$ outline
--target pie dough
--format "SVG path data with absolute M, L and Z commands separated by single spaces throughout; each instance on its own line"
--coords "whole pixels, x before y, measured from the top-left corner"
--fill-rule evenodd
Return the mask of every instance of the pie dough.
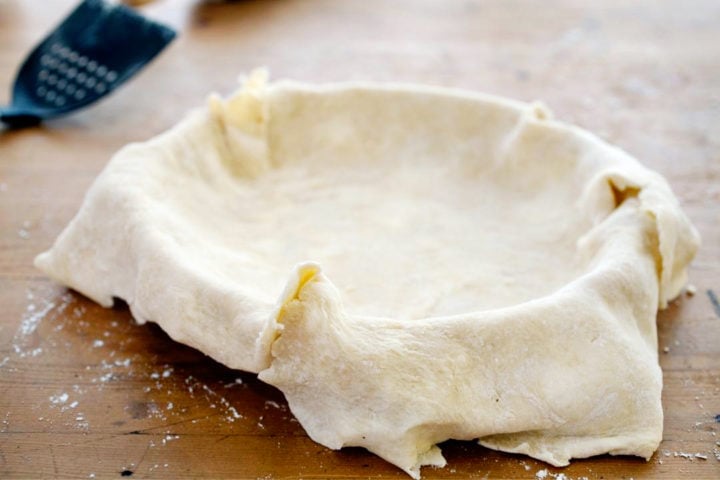
M 109 307 L 115 296 L 126 300 L 137 322 L 155 321 L 175 340 L 193 346 L 230 367 L 250 371 L 283 391 L 292 410 L 311 438 L 328 447 L 363 446 L 419 479 L 421 465 L 445 465 L 437 444 L 447 439 L 475 439 L 492 449 L 524 453 L 560 467 L 571 459 L 606 453 L 651 457 L 662 437 L 661 374 L 657 359 L 656 312 L 680 292 L 700 239 L 663 178 L 586 131 L 552 120 L 544 107 L 458 90 L 409 85 L 357 83 L 314 86 L 284 80 L 270 85 L 258 71 L 227 101 L 215 96 L 171 130 L 144 143 L 130 145 L 118 152 L 90 189 L 79 212 L 48 252 L 38 255 L 36 265 L 54 279 Z

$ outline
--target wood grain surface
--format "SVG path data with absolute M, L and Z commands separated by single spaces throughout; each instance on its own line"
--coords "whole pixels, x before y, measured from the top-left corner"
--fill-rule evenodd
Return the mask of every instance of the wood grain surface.
M 703 246 L 690 272 L 696 295 L 684 295 L 658 316 L 664 391 L 665 430 L 663 443 L 649 462 L 637 458 L 603 456 L 576 462 L 561 470 L 522 456 L 493 452 L 470 442 L 448 442 L 442 446 L 449 464 L 445 469 L 424 468 L 423 478 L 534 478 L 546 468 L 549 479 L 720 478 L 720 254 L 720 3 L 716 1 L 444 1 L 300 0 L 209 2 L 186 0 L 156 0 L 140 10 L 175 26 L 181 34 L 172 46 L 135 79 L 105 101 L 76 115 L 28 130 L 0 132 L 0 477 L 5 478 L 327 478 L 410 478 L 391 465 L 362 449 L 329 450 L 311 441 L 289 411 L 281 393 L 248 374 L 228 369 L 197 352 L 172 341 L 155 325 L 136 326 L 125 306 L 107 310 L 51 282 L 32 266 L 32 258 L 50 244 L 76 212 L 88 186 L 118 147 L 147 138 L 170 127 L 188 110 L 201 104 L 209 91 L 231 92 L 238 74 L 264 64 L 274 75 L 313 82 L 356 79 L 407 81 L 473 89 L 520 99 L 545 101 L 559 119 L 576 123 L 615 143 L 667 177 L 703 237 Z M 16 69 L 30 48 L 74 6 L 69 0 L 0 0 L 0 99 L 7 101 Z

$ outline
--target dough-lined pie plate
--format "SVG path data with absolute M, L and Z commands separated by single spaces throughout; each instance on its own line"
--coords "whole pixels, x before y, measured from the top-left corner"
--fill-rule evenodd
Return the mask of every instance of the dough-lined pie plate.
M 664 179 L 622 152 L 581 129 L 553 121 L 542 107 L 468 92 L 420 86 L 354 83 L 317 86 L 285 81 L 267 85 L 259 72 L 228 100 L 215 97 L 168 132 L 119 151 L 90 189 L 77 216 L 36 264 L 50 276 L 108 307 L 116 296 L 125 300 L 138 322 L 155 321 L 175 340 L 193 346 L 230 367 L 252 372 L 283 391 L 294 414 L 313 439 L 328 447 L 363 446 L 418 478 L 421 465 L 445 465 L 437 444 L 447 439 L 475 439 L 493 449 L 523 453 L 561 467 L 574 458 L 606 453 L 651 456 L 662 438 L 661 373 L 657 358 L 656 313 L 686 285 L 686 269 L 700 241 Z

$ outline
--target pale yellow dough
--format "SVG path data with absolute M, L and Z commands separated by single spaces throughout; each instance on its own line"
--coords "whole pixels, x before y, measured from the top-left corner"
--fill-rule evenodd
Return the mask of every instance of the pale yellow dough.
M 656 311 L 679 293 L 699 240 L 664 179 L 622 152 L 583 130 L 551 120 L 545 108 L 469 92 L 411 85 L 266 83 L 258 72 L 229 100 L 212 97 L 207 108 L 194 112 L 165 135 L 121 149 L 92 186 L 77 216 L 36 264 L 50 276 L 108 307 L 116 296 L 126 300 L 138 322 L 155 321 L 177 341 L 192 345 L 228 366 L 252 372 L 283 391 L 294 414 L 313 439 L 333 449 L 351 445 L 365 447 L 418 478 L 421 465 L 446 463 L 436 445 L 447 439 L 477 439 L 490 448 L 527 454 L 560 467 L 574 458 L 606 453 L 651 456 L 662 438 L 661 375 L 657 360 Z

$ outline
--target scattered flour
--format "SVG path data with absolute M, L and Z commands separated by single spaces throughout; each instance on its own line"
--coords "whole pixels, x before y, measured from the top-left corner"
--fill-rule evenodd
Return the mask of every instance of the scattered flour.
M 143 389 L 146 394 L 156 390 L 172 395 L 174 391 L 171 385 L 175 372 L 173 367 L 166 364 L 149 373 L 133 371 L 133 359 L 123 355 L 123 351 L 109 350 L 108 339 L 113 337 L 121 322 L 111 321 L 109 330 L 105 330 L 99 338 L 91 339 L 87 345 L 106 357 L 97 363 L 86 365 L 76 384 L 67 386 L 66 390 L 49 396 L 49 406 L 64 414 L 60 418 L 46 415 L 38 417 L 38 421 L 49 422 L 53 420 L 67 422 L 68 427 L 89 432 L 90 420 L 84 412 L 79 411 L 84 403 L 81 397 L 89 392 L 101 391 L 107 383 L 122 378 L 149 378 L 155 381 L 155 387 L 147 386 Z M 51 334 L 65 330 L 70 325 L 79 330 L 87 330 L 90 324 L 84 317 L 87 308 L 76 303 L 72 293 L 58 293 L 57 287 L 44 287 L 26 292 L 27 303 L 17 331 L 14 335 L 10 355 L 0 358 L 0 367 L 10 368 L 13 358 L 35 357 L 43 353 L 42 347 L 59 347 L 58 337 Z M 212 408 L 216 408 L 225 422 L 232 423 L 244 418 L 224 395 L 190 375 L 184 381 L 188 393 L 193 397 L 199 393 Z M 159 405 L 153 401 L 147 402 L 147 416 L 167 423 L 169 415 L 180 415 L 188 409 L 177 405 L 167 399 Z M 282 405 L 268 399 L 264 408 L 287 409 Z M 238 377 L 224 388 L 244 386 L 242 378 Z M 10 411 L 0 425 L 2 431 L 8 431 Z M 164 445 L 180 436 L 168 433 L 161 441 Z M 40 325 L 44 325 L 41 339 L 37 334 Z M 94 478 L 95 473 L 90 473 L 88 478 Z M 47 325 L 57 319 L 63 320 Z M 196 424 L 198 418 L 191 421 Z M 152 440 L 150 447 L 156 444 Z
M 535 477 L 537 480 L 541 480 L 545 479 L 550 478 L 557 480 L 573 480 L 567 476 L 563 473 L 554 473 L 550 472 L 546 469 L 542 469 L 535 473 Z M 582 476 L 584 477 L 578 477 L 577 480 L 589 480 L 588 477 Z
M 281 405 L 274 401 L 270 400 L 266 400 L 265 403 L 265 408 L 270 407 L 277 408 L 275 409 L 280 409 L 281 407 Z
M 242 379 L 238 377 L 232 382 L 224 385 L 224 388 L 231 388 L 243 384 L 243 380 Z
M 131 363 L 131 360 L 128 358 L 124 360 L 115 360 L 114 363 L 115 366 L 129 367 Z
M 73 297 L 68 293 L 59 296 L 53 291 L 50 299 L 47 294 L 42 295 L 39 301 L 35 303 L 36 294 L 29 290 L 26 295 L 29 302 L 22 317 L 20 325 L 13 338 L 12 345 L 14 353 L 18 358 L 35 357 L 39 355 L 43 352 L 42 347 L 37 347 L 33 345 L 36 341 L 34 335 L 38 327 L 43 320 L 47 318 L 52 320 L 62 313 L 72 301 Z
M 707 460 L 708 456 L 702 453 L 695 453 L 679 452 L 675 451 L 677 452 L 673 452 L 674 457 L 678 457 L 683 458 L 687 460 L 692 461 L 696 459 L 703 460 Z
M 10 424 L 9 420 L 10 414 L 10 412 L 7 412 L 2 422 L 2 428 L 0 431 L 1 432 L 6 432 L 8 429 Z
M 165 445 L 166 443 L 180 438 L 180 436 L 178 435 L 167 434 L 162 440 L 162 444 Z
M 66 403 L 69 397 L 70 396 L 66 393 L 61 393 L 63 394 L 55 395 L 49 397 L 51 403 L 55 405 L 62 404 Z
M 226 398 L 220 395 L 205 384 L 199 381 L 192 376 L 188 376 L 185 380 L 185 383 L 188 387 L 188 391 L 194 398 L 194 393 L 196 389 L 202 390 L 204 392 L 206 400 L 210 402 L 210 408 L 217 408 L 217 405 L 213 402 L 218 401 L 225 411 L 224 418 L 230 422 L 235 422 L 236 420 L 244 418 L 230 403 Z

